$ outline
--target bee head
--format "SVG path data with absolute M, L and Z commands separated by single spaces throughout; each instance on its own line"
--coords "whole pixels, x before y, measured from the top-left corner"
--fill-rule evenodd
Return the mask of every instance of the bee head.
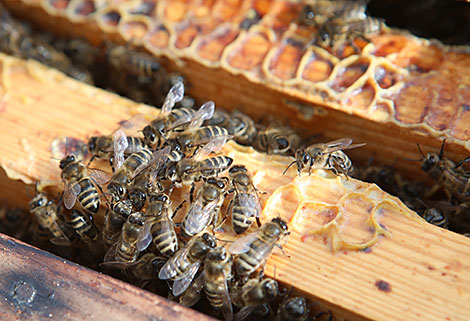
M 246 173 L 247 171 L 246 167 L 243 165 L 233 165 L 229 170 L 229 175 L 233 176 L 234 174 L 241 173 Z
M 214 249 L 209 251 L 207 255 L 208 260 L 217 261 L 222 261 L 226 260 L 227 256 L 227 253 L 224 247 L 222 246 L 220 247 L 214 248 Z
M 132 213 L 128 218 L 128 222 L 135 225 L 142 226 L 143 226 L 145 222 L 145 218 L 144 220 L 143 217 L 142 213 Z
M 97 137 L 95 136 L 93 137 L 91 137 L 88 142 L 87 145 L 89 152 L 92 153 L 96 150 L 97 146 L 96 145 Z
M 148 125 L 142 131 L 144 138 L 145 143 L 149 145 L 154 145 L 157 141 L 157 136 L 155 131 L 153 127 Z
M 424 171 L 429 171 L 435 167 L 439 162 L 440 160 L 440 156 L 436 153 L 428 153 L 424 159 L 422 163 L 421 168 Z
M 275 142 L 277 146 L 276 148 L 279 152 L 283 153 L 288 151 L 290 147 L 290 143 L 288 139 L 284 137 L 281 136 L 281 137 L 276 138 Z
M 30 210 L 46 205 L 49 202 L 44 194 L 38 194 L 37 196 L 32 199 L 29 203 Z
M 145 193 L 140 190 L 134 190 L 129 192 L 129 198 L 131 201 L 135 209 L 138 210 L 142 209 L 142 208 L 145 204 L 147 198 L 146 193 Z
M 75 162 L 76 160 L 75 155 L 71 154 L 69 155 L 68 155 L 60 161 L 60 168 L 63 169 L 69 164 Z
M 280 228 L 284 233 L 288 231 L 288 227 L 284 220 L 283 220 L 280 218 L 275 218 L 270 222 L 274 223 L 280 227 Z
M 303 149 L 298 149 L 295 154 L 296 162 L 299 173 L 304 168 L 309 166 L 310 164 L 312 159 L 310 155 Z
M 308 307 L 305 299 L 301 297 L 293 297 L 295 298 L 291 298 L 286 302 L 285 306 L 285 310 L 288 315 L 294 318 L 303 316 L 304 315 L 308 314 Z
M 149 199 L 151 203 L 157 202 L 166 203 L 164 204 L 169 204 L 170 202 L 169 196 L 164 193 L 159 193 L 157 194 L 151 194 L 150 199 Z
M 214 248 L 218 245 L 217 244 L 216 240 L 214 236 L 208 233 L 204 233 L 202 236 L 202 238 L 205 244 L 209 246 L 210 248 Z
M 114 199 L 118 201 L 119 200 L 123 199 L 126 192 L 126 188 L 121 184 L 113 182 L 108 185 L 107 189 L 110 194 L 113 195 Z
M 264 293 L 269 302 L 277 298 L 278 294 L 279 296 L 278 282 L 270 278 L 268 278 L 263 280 L 261 285 Z

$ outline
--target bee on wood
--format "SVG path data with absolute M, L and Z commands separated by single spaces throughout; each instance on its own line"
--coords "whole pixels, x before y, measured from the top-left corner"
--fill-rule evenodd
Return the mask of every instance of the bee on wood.
M 352 138 L 344 138 L 326 143 L 321 143 L 310 145 L 309 147 L 297 149 L 295 153 L 295 160 L 288 166 L 284 172 L 284 175 L 293 164 L 296 164 L 299 175 L 304 168 L 307 168 L 310 176 L 312 167 L 315 168 L 323 168 L 348 175 L 353 169 L 352 163 L 345 153 L 341 150 L 356 148 L 364 146 L 366 144 L 352 144 Z
M 231 290 L 231 295 L 234 305 L 242 309 L 236 315 L 236 320 L 242 320 L 246 318 L 259 306 L 270 302 L 276 299 L 279 295 L 279 287 L 277 281 L 270 278 L 262 279 L 256 278 L 252 278 L 240 287 L 233 287 Z
M 228 169 L 234 160 L 227 156 L 220 155 L 218 156 L 207 158 L 213 152 L 217 153 L 222 149 L 226 142 L 226 136 L 220 136 L 213 139 L 196 152 L 191 158 L 183 158 L 175 163 L 175 173 L 174 178 L 178 183 L 182 183 L 184 185 L 189 185 L 204 178 L 214 177 Z
M 46 231 L 51 234 L 53 238 L 66 238 L 66 236 L 62 230 L 59 223 L 58 207 L 52 200 L 48 200 L 45 194 L 39 192 L 29 203 L 29 207 L 30 211 L 35 217 L 38 223 L 41 230 Z
M 215 139 L 220 137 L 221 139 L 225 138 L 227 140 L 233 137 L 229 134 L 228 130 L 222 127 L 214 126 L 205 126 L 203 127 L 186 130 L 183 132 L 179 133 L 170 139 L 168 143 L 173 149 L 176 148 L 180 150 L 185 154 L 189 154 L 192 149 L 201 145 L 206 144 Z
M 106 253 L 104 258 L 104 262 L 100 265 L 113 268 L 127 268 L 129 263 L 134 263 L 137 259 L 139 253 L 147 248 L 152 241 L 152 237 L 150 231 L 152 226 L 147 222 L 145 214 L 140 212 L 136 212 L 131 214 L 123 225 L 120 240 L 110 247 Z
M 292 154 L 293 151 L 297 149 L 300 143 L 300 138 L 291 128 L 286 126 L 282 126 L 278 121 L 274 121 L 269 123 L 267 127 L 263 130 L 259 130 L 253 144 L 255 148 L 259 150 L 268 154 L 272 154 L 287 155 Z
M 174 130 L 200 126 L 205 119 L 210 119 L 214 112 L 215 106 L 213 102 L 207 102 L 201 106 L 199 110 L 195 110 L 191 108 L 183 108 L 173 109 L 176 103 L 181 101 L 184 96 L 184 86 L 182 82 L 179 82 L 172 87 L 168 93 L 163 104 L 160 115 L 146 126 L 143 130 L 144 139 L 147 145 L 154 146 L 160 146 L 168 139 L 167 134 Z
M 230 245 L 229 250 L 232 254 L 239 255 L 234 264 L 234 268 L 237 275 L 246 276 L 252 273 L 265 263 L 273 248 L 281 237 L 287 236 L 289 234 L 287 224 L 281 218 L 275 218 L 271 221 L 261 226 L 257 231 L 246 236 L 238 239 Z
M 73 154 L 67 156 L 60 161 L 60 167 L 62 171 L 61 176 L 64 186 L 63 199 L 65 208 L 70 209 L 73 207 L 77 199 L 84 210 L 88 213 L 93 215 L 97 213 L 100 205 L 100 197 L 96 187 L 109 181 L 107 173 L 98 169 L 94 169 L 88 168 L 80 163 Z
M 108 158 L 113 171 L 117 170 L 121 166 L 124 161 L 125 157 L 133 153 L 137 153 L 146 147 L 143 139 L 137 137 L 127 136 L 122 129 L 131 127 L 135 120 L 131 119 L 123 124 L 122 126 L 111 135 L 94 136 L 89 139 L 87 145 L 89 151 L 92 156 L 88 164 L 89 164 L 96 158 Z
M 302 297 L 292 297 L 290 298 L 286 298 L 280 305 L 278 309 L 277 315 L 275 321 L 307 321 L 309 316 L 309 308 L 306 299 Z M 332 319 L 328 320 L 331 321 Z
M 225 111 L 221 110 L 216 110 L 212 118 L 204 122 L 204 126 L 217 126 L 222 127 L 228 130 L 229 134 L 232 135 L 234 140 L 243 145 L 252 145 L 257 133 L 257 129 L 254 120 L 248 116 L 237 110 L 235 110 L 230 114 Z
M 229 292 L 228 281 L 231 277 L 232 263 L 231 256 L 223 246 L 209 250 L 204 261 L 204 271 L 205 283 L 204 287 L 205 293 L 210 305 L 215 309 L 221 311 L 226 321 L 233 320 L 233 315 L 232 304 Z
M 132 204 L 129 199 L 124 199 L 110 205 L 107 212 L 106 211 L 105 220 L 102 237 L 105 244 L 110 245 L 114 244 L 116 242 L 120 235 L 124 224 L 133 211 Z
M 423 157 L 421 167 L 422 170 L 427 173 L 430 178 L 438 182 L 445 190 L 448 194 L 450 200 L 453 197 L 460 202 L 470 201 L 470 171 L 466 171 L 462 168 L 464 163 L 470 161 L 470 157 L 468 157 L 456 164 L 451 160 L 444 157 L 444 151 L 445 141 L 444 139 L 439 153 L 429 153 L 425 156 L 418 144 L 418 147 L 420 152 Z
M 226 185 L 224 180 L 211 177 L 211 178 L 206 179 L 194 203 L 191 199 L 191 204 L 181 224 L 181 235 L 186 238 L 191 237 L 205 230 L 211 224 L 215 226 L 215 229 L 219 224 L 220 208 L 225 198 Z
M 215 248 L 217 245 L 215 237 L 208 233 L 204 233 L 203 235 L 194 237 L 182 248 L 173 256 L 168 260 L 158 273 L 158 278 L 162 280 L 173 280 L 172 293 L 175 297 L 181 295 L 190 285 L 199 269 L 205 257 L 211 248 Z
M 259 219 L 262 209 L 257 190 L 253 183 L 252 178 L 248 173 L 246 167 L 242 165 L 233 165 L 229 171 L 229 176 L 235 191 L 235 195 L 229 204 L 227 211 L 231 211 L 232 223 L 235 233 L 240 234 L 247 230 L 251 226 L 255 219 Z
M 162 262 L 161 259 L 152 253 L 146 253 L 136 261 L 132 263 L 127 264 L 125 269 L 123 270 L 123 274 L 134 284 L 140 287 L 144 287 L 148 281 L 155 279 Z
M 145 215 L 152 218 L 152 225 L 151 232 L 154 244 L 161 254 L 166 257 L 170 257 L 174 255 L 178 249 L 178 239 L 175 231 L 175 227 L 172 219 L 173 215 L 169 207 L 171 203 L 169 196 L 163 193 L 159 193 L 157 194 L 151 194 L 149 198 L 149 203 Z

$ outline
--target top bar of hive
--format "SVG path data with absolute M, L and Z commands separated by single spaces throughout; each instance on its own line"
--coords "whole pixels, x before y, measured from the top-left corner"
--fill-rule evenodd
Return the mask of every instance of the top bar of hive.
M 238 108 L 256 119 L 273 113 L 280 119 L 285 119 L 305 136 L 321 133 L 327 139 L 350 137 L 367 142 L 367 146 L 359 151 L 351 151 L 355 158 L 364 161 L 373 153 L 377 162 L 391 165 L 397 157 L 419 158 L 416 142 L 426 151 L 439 148 L 443 139 L 447 139 L 446 156 L 457 159 L 462 158 L 470 147 L 469 117 L 470 57 L 467 47 L 450 47 L 437 42 L 415 37 L 404 31 L 386 28 L 378 35 L 372 36 L 369 43 L 362 43 L 360 51 L 331 52 L 310 43 L 314 31 L 296 22 L 303 3 L 296 1 L 274 0 L 197 1 L 187 0 L 106 1 L 92 0 L 2 0 L 10 10 L 59 35 L 84 37 L 96 45 L 106 39 L 123 43 L 127 41 L 160 57 L 168 58 L 167 67 L 182 72 L 188 80 L 190 94 L 198 100 L 212 99 L 220 106 L 231 109 Z M 415 164 L 398 162 L 396 167 L 407 170 L 412 175 L 419 175 Z M 256 24 L 247 24 L 255 16 Z
M 375 319 L 380 320 L 467 320 L 470 300 L 470 246 L 467 238 L 425 223 L 397 199 L 383 192 L 375 185 L 335 176 L 319 171 L 299 178 L 293 169 L 281 175 L 292 158 L 262 155 L 249 148 L 230 143 L 223 152 L 234 158 L 235 162 L 245 164 L 253 174 L 256 186 L 267 194 L 261 197 L 264 204 L 263 221 L 279 215 L 288 221 L 291 234 L 284 248 L 286 255 L 279 253 L 271 255 L 265 270 L 267 275 L 295 288 L 334 313 L 336 317 L 351 320 Z M 15 178 L 32 185 L 38 180 L 61 187 L 58 161 L 52 158 L 50 147 L 53 140 L 62 135 L 84 140 L 95 134 L 108 134 L 118 126 L 121 121 L 136 113 L 144 113 L 151 118 L 158 114 L 158 110 L 125 99 L 67 78 L 62 74 L 31 61 L 26 62 L 0 54 L 1 87 L 0 148 L 0 165 L 8 174 L 0 177 L 0 190 L 10 205 L 27 206 L 24 186 L 10 180 Z M 354 251 L 355 247 L 364 251 Z

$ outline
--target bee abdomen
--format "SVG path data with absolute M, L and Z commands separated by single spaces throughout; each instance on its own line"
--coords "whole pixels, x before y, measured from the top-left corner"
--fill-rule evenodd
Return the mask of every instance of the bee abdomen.
M 126 154 L 130 154 L 134 153 L 139 152 L 145 148 L 145 144 L 143 139 L 136 137 L 128 136 L 127 138 L 128 142 L 128 146 L 125 151 Z
M 223 292 L 224 290 L 223 285 L 220 285 L 216 283 L 207 282 L 205 288 L 205 292 L 208 300 L 211 306 L 215 308 L 220 308 L 224 305 Z
M 167 224 L 161 223 L 156 223 L 156 230 L 159 231 L 154 237 L 154 243 L 159 251 L 166 256 L 172 256 L 178 249 L 178 245 L 176 233 L 172 226 L 167 226 Z
M 89 178 L 83 178 L 79 183 L 81 190 L 80 194 L 78 195 L 78 199 L 83 208 L 87 211 L 93 214 L 97 214 L 100 204 L 100 198 L 96 188 L 93 184 Z

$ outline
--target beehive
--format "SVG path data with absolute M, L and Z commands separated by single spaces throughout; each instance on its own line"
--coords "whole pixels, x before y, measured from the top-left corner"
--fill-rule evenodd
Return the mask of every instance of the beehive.
M 63 32 L 83 35 L 96 43 L 105 38 L 123 41 L 132 36 L 141 40 L 135 42 L 154 54 L 167 56 L 169 68 L 181 68 L 193 85 L 192 94 L 200 99 L 209 93 L 216 102 L 230 108 L 239 107 L 255 116 L 274 110 L 277 116 L 288 118 L 292 125 L 305 129 L 304 135 L 320 131 L 332 138 L 347 136 L 368 142 L 368 148 L 361 152 L 366 159 L 376 149 L 378 160 L 391 162 L 398 156 L 416 154 L 415 142 L 437 149 L 443 137 L 451 142 L 447 155 L 463 155 L 466 141 L 465 120 L 466 85 L 465 70 L 469 57 L 462 48 L 451 48 L 390 29 L 363 47 L 361 53 L 340 57 L 321 48 L 304 46 L 309 40 L 303 29 L 292 23 L 300 9 L 300 4 L 281 1 L 265 2 L 203 3 L 162 1 L 139 8 L 152 8 L 146 17 L 128 12 L 139 12 L 135 2 L 108 3 L 54 1 L 47 3 L 5 2 L 13 9 L 46 26 L 63 25 Z M 310 177 L 294 178 L 294 172 L 281 176 L 290 159 L 269 158 L 269 168 L 257 170 L 253 151 L 231 145 L 225 151 L 256 170 L 257 184 L 267 193 L 264 213 L 269 216 L 280 214 L 289 219 L 293 233 L 286 247 L 289 257 L 275 256 L 268 263 L 267 274 L 271 276 L 276 265 L 276 278 L 301 290 L 347 319 L 399 319 L 403 310 L 407 310 L 406 319 L 465 319 L 466 288 L 452 283 L 468 282 L 468 267 L 463 263 L 469 252 L 467 239 L 427 225 L 420 221 L 397 200 L 366 184 L 315 173 Z M 58 171 L 46 152 L 52 138 L 61 134 L 82 138 L 98 127 L 107 133 L 114 129 L 118 121 L 143 108 L 66 79 L 54 72 L 42 70 L 33 63 L 25 64 L 2 56 L 4 103 L 5 127 L 25 110 L 24 132 L 16 132 L 14 140 L 23 137 L 3 155 L 2 164 L 10 178 L 20 178 L 28 184 L 37 179 L 56 180 Z M 239 28 L 247 15 L 251 5 L 263 16 L 259 23 L 245 30 Z M 45 122 L 43 128 L 37 128 L 44 111 L 46 105 L 47 112 L 58 116 L 51 126 Z M 371 252 L 353 252 L 351 242 L 364 242 Z M 116 104 L 105 116 L 95 106 Z M 18 189 L 5 189 L 5 196 L 19 199 Z M 73 120 L 86 116 L 90 123 L 73 126 Z M 40 132 L 44 140 L 31 142 L 25 137 L 36 137 Z M 391 284 L 390 291 L 382 292 L 381 281 Z M 89 108 L 74 109 L 81 102 L 85 102 Z M 11 141 L 10 132 L 6 132 L 3 141 Z M 432 304 L 431 298 L 444 303 L 440 306 Z M 70 101 L 70 106 L 57 105 L 62 101 Z M 35 155 L 25 161 L 24 152 Z M 420 294 L 427 283 L 428 294 Z M 36 106 L 36 115 L 31 110 L 31 105 Z M 86 14 L 78 18 L 74 12 Z M 318 185 L 325 188 L 307 188 Z

